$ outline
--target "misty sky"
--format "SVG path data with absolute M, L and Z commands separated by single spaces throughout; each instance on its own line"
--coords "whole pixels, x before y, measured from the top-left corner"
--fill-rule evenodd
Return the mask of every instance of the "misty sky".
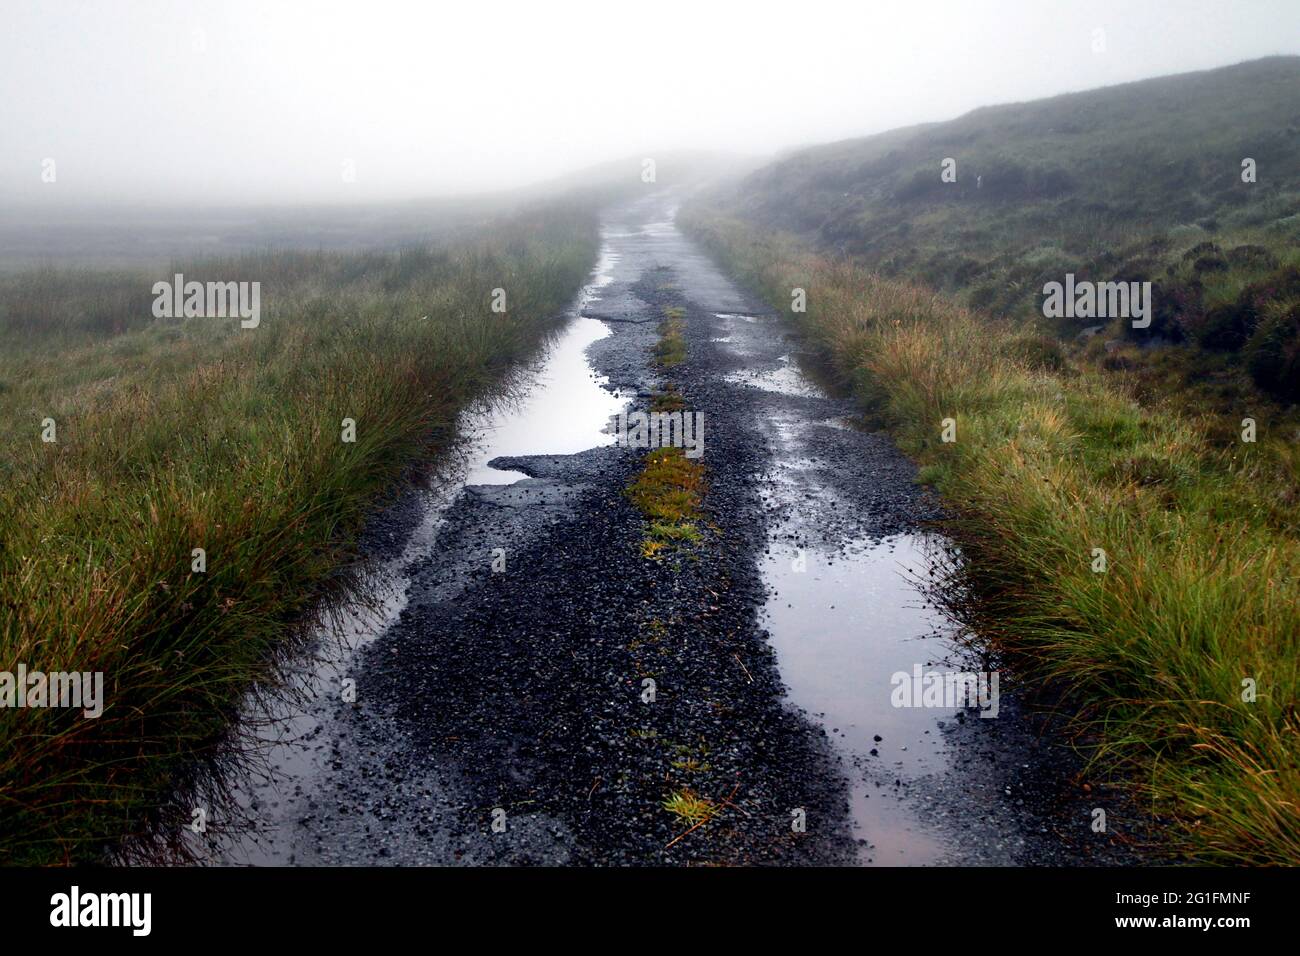
M 956 116 L 967 109 L 1300 50 L 1300 4 L 1295 0 L 1088 0 L 1084 2 L 889 0 L 711 3 L 706 0 L 498 3 L 487 0 L 440 2 L 233 0 L 186 2 L 0 0 L 0 201 L 45 202 L 134 199 L 206 203 L 399 198 L 525 184 L 606 160 L 682 148 L 761 152 Z M 55 160 L 56 182 L 41 182 L 45 159 Z M 1104 52 L 1094 52 L 1095 30 L 1104 30 Z M 349 161 L 356 181 L 344 180 Z

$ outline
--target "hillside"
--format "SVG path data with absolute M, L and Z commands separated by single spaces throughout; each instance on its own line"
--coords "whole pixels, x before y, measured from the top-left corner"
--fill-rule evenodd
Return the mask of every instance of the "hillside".
M 1194 378 L 1248 371 L 1258 385 L 1286 402 L 1300 397 L 1295 304 L 1300 293 L 1300 57 L 1273 57 L 1209 71 L 1172 76 L 1030 102 L 982 108 L 949 122 L 922 125 L 799 151 L 743 179 L 721 198 L 731 213 L 811 239 L 824 251 L 843 253 L 883 275 L 912 278 L 957 295 L 970 307 L 1027 319 L 1041 316 L 1041 287 L 1069 272 L 1097 281 L 1152 279 L 1155 320 L 1145 332 L 1126 330 L 1135 339 L 1202 345 L 1183 372 Z M 1053 331 L 1071 337 L 1090 322 L 1060 322 Z M 1245 158 L 1255 160 L 1256 182 L 1242 182 Z M 944 159 L 956 160 L 956 182 L 943 181 Z

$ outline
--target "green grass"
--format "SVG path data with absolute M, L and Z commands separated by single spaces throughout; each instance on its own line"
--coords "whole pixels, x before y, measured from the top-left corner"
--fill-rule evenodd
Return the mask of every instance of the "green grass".
M 107 703 L 98 721 L 56 708 L 0 710 L 0 858 L 11 863 L 89 862 L 126 833 L 166 840 L 190 817 L 185 808 L 174 827 L 152 828 L 177 791 L 183 796 L 202 783 L 243 695 L 254 683 L 274 679 L 274 657 L 322 608 L 350 593 L 357 531 L 381 498 L 451 441 L 459 409 L 502 389 L 513 366 L 534 353 L 590 270 L 598 240 L 592 207 L 536 206 L 481 227 L 465 239 L 389 253 L 341 254 L 281 253 L 181 265 L 163 275 L 40 271 L 0 279 L 0 669 L 103 671 Z M 151 283 L 175 270 L 192 277 L 262 281 L 261 327 L 241 330 L 237 319 L 154 320 Z M 494 314 L 488 307 L 495 287 L 507 289 L 508 314 Z M 39 440 L 44 418 L 57 421 L 57 444 Z M 206 550 L 206 573 L 190 570 L 194 548 Z M 345 417 L 356 421 L 356 442 L 340 440 Z
M 640 549 L 644 557 L 659 561 L 672 547 L 696 543 L 702 540 L 700 529 L 702 497 L 706 487 L 704 465 L 686 457 L 683 448 L 668 447 L 653 450 L 645 456 L 643 468 L 625 493 L 648 520 Z M 676 366 L 685 361 L 684 310 L 678 307 L 666 307 L 659 329 L 661 336 L 653 351 L 655 364 L 664 367 Z M 670 382 L 652 396 L 650 406 L 651 412 L 675 412 L 687 409 L 686 400 Z
M 668 384 L 663 391 L 657 392 L 651 397 L 650 412 L 673 412 L 686 410 L 687 406 L 684 399 L 672 384 Z
M 683 448 L 667 447 L 653 450 L 646 455 L 644 467 L 627 490 L 628 497 L 648 520 L 641 551 L 646 558 L 658 559 L 672 545 L 700 542 L 699 524 L 702 518 L 701 506 L 705 485 L 705 466 L 686 457 Z
M 854 262 L 812 253 L 801 243 L 754 223 L 719 218 L 697 211 L 683 221 L 728 269 L 777 308 L 788 311 L 795 286 L 807 289 L 808 311 L 789 318 L 943 493 L 957 517 L 949 527 L 961 546 L 972 602 L 962 608 L 1030 681 L 1053 682 L 1069 691 L 1079 730 L 1089 732 L 1095 768 L 1115 770 L 1173 825 L 1161 831 L 1169 849 L 1204 862 L 1300 865 L 1300 603 L 1300 457 L 1293 434 L 1262 423 L 1258 443 L 1221 445 L 1207 437 L 1222 428 L 1222 414 L 1203 416 L 1177 402 L 1141 405 L 1117 377 L 1089 364 L 1013 345 L 1026 334 L 1018 322 L 981 315 L 922 285 L 881 276 Z M 1094 548 L 1107 552 L 1107 571 L 1093 572 Z M 941 440 L 947 419 L 956 423 L 956 442 Z M 1245 680 L 1255 682 L 1255 700 L 1243 700 Z
M 1032 332 L 1046 332 L 1068 341 L 1098 320 L 1042 318 L 1042 287 L 1072 271 L 1079 279 L 1153 281 L 1154 322 L 1143 332 L 1113 321 L 1100 337 L 1175 344 L 1176 348 L 1130 350 L 1122 370 L 1211 399 L 1220 391 L 1289 403 L 1300 401 L 1300 114 L 1294 92 L 1300 88 L 1300 56 L 1270 58 L 1199 73 L 1160 78 L 1030 102 L 981 108 L 957 119 L 802 150 L 759 171 L 719 198 L 725 213 L 795 233 L 830 255 L 844 256 L 882 276 L 921 282 L 976 310 L 1011 317 Z M 1241 162 L 1248 157 L 1256 161 L 1256 182 L 1243 182 Z M 943 160 L 956 161 L 956 182 L 942 181 Z
M 701 797 L 690 788 L 682 788 L 670 794 L 663 803 L 663 807 L 675 817 L 680 824 L 693 827 L 712 819 L 718 812 L 718 807 L 710 801 Z
M 665 368 L 678 366 L 686 360 L 686 347 L 683 322 L 684 310 L 676 307 L 664 308 L 665 319 L 660 323 L 659 330 L 661 337 L 654 350 L 655 364 Z

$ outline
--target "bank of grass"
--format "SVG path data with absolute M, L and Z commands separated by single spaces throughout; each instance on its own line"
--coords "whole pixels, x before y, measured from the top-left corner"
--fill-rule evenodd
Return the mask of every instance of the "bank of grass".
M 1112 377 L 1013 345 L 1025 334 L 1008 323 L 977 315 L 940 294 L 808 252 L 788 238 L 733 220 L 696 215 L 683 222 L 731 271 L 778 308 L 788 312 L 793 287 L 807 289 L 807 312 L 790 317 L 951 502 L 983 633 L 1013 655 L 1031 678 L 1054 680 L 1069 690 L 1081 729 L 1095 732 L 1097 766 L 1123 770 L 1152 807 L 1176 823 L 1165 832 L 1172 850 L 1206 862 L 1300 864 L 1300 597 L 1300 456 L 1292 435 L 1261 433 L 1257 443 L 1218 448 L 1204 437 L 1214 423 L 1165 405 L 1139 406 Z M 944 420 L 955 421 L 956 441 L 942 441 Z M 1096 549 L 1104 549 L 1107 570 L 1095 573 Z
M 849 257 L 882 276 L 923 283 L 976 310 L 1012 317 L 1070 342 L 1104 323 L 1092 348 L 1114 350 L 1116 339 L 1129 344 L 1121 354 L 1097 354 L 1098 361 L 1142 378 L 1159 395 L 1177 388 L 1191 402 L 1226 406 L 1267 396 L 1285 405 L 1300 402 L 1300 118 L 1294 105 L 1300 82 L 1300 57 L 1284 56 L 1036 100 L 981 108 L 955 119 L 794 151 L 724 191 L 726 210 L 770 228 L 795 232 L 822 250 Z M 1151 282 L 1152 313 L 1148 327 L 1088 317 L 1044 319 L 1042 289 L 1069 274 L 1088 281 Z
M 281 253 L 179 265 L 165 275 L 41 271 L 0 280 L 0 670 L 103 672 L 104 715 L 92 720 L 66 709 L 0 709 L 0 861 L 15 864 L 92 861 L 124 835 L 145 833 L 154 842 L 175 840 L 190 811 L 156 826 L 170 798 L 201 785 L 245 691 L 274 677 L 274 655 L 318 608 L 347 594 L 357 531 L 382 495 L 448 445 L 460 409 L 501 389 L 511 367 L 534 352 L 589 272 L 599 240 L 592 208 L 537 207 L 496 222 L 459 241 L 390 253 L 344 254 Z M 262 281 L 260 327 L 241 330 L 238 319 L 154 320 L 151 286 L 178 270 L 191 279 Z M 490 311 L 494 287 L 507 290 L 507 315 Z M 43 420 L 54 419 L 57 443 L 41 441 Z M 355 443 L 342 441 L 343 419 L 355 421 Z M 192 571 L 197 548 L 206 553 L 206 571 Z

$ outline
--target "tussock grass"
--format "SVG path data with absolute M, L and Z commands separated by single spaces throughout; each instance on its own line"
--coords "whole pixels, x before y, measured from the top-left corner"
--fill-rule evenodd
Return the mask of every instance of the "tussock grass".
M 379 497 L 451 440 L 458 410 L 497 391 L 511 365 L 533 353 L 589 271 L 598 242 L 591 208 L 535 207 L 439 247 L 360 255 L 281 253 L 185 264 L 161 275 L 42 272 L 0 280 L 0 668 L 104 672 L 106 705 L 98 721 L 65 709 L 0 709 L 0 858 L 13 864 L 96 860 L 102 847 L 157 820 L 171 798 L 200 780 L 246 690 L 274 677 L 274 655 L 320 605 L 347 593 L 355 534 Z M 259 280 L 263 285 L 261 327 L 241 330 L 237 319 L 154 320 L 151 283 L 182 270 L 188 279 Z M 494 287 L 508 289 L 508 315 L 488 309 Z M 41 420 L 56 420 L 58 444 L 40 441 Z M 341 442 L 342 419 L 356 420 L 356 443 Z M 206 550 L 206 573 L 191 572 L 194 548 Z
M 1078 727 L 1096 734 L 1095 765 L 1122 770 L 1154 808 L 1177 824 L 1165 832 L 1173 849 L 1207 862 L 1296 865 L 1300 860 L 1300 554 L 1296 456 L 1287 434 L 1221 450 L 1205 440 L 1210 422 L 1169 406 L 1141 407 L 1110 377 L 1091 369 L 1032 360 L 1006 343 L 1021 332 L 1006 322 L 982 317 L 932 291 L 807 252 L 788 239 L 737 221 L 695 217 L 685 223 L 731 270 L 778 308 L 788 308 L 792 287 L 808 289 L 808 312 L 790 318 L 916 460 L 960 515 L 951 529 L 961 543 L 983 633 L 1017 658 L 1032 678 L 1060 682 L 1076 702 Z M 941 441 L 943 419 L 956 421 L 956 442 Z M 1106 551 L 1107 571 L 1093 572 L 1094 548 Z M 1256 700 L 1243 700 L 1246 680 L 1255 682 Z
M 710 801 L 701 797 L 688 787 L 673 792 L 664 800 L 663 807 L 677 818 L 681 824 L 694 827 L 711 819 L 718 813 L 718 807 Z

